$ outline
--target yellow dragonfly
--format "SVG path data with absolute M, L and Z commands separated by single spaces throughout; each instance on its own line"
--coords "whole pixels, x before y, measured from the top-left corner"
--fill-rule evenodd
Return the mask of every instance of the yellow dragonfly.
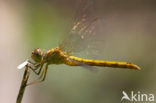
M 69 66 L 89 66 L 86 68 L 90 67 L 90 69 L 95 66 L 104 67 L 122 68 L 127 69 L 131 69 L 140 70 L 140 67 L 136 65 L 131 63 L 114 61 L 97 60 L 87 59 L 78 57 L 71 55 L 70 54 L 70 53 L 74 48 L 77 49 L 77 47 L 75 44 L 79 45 L 79 47 L 84 45 L 80 44 L 80 42 L 84 40 L 89 36 L 96 35 L 95 31 L 97 26 L 96 23 L 98 20 L 94 15 L 93 11 L 94 7 L 94 2 L 91 0 L 81 0 L 80 4 L 74 24 L 70 32 L 68 37 L 57 47 L 46 51 L 43 50 L 43 51 L 39 48 L 33 50 L 31 54 L 31 59 L 34 61 L 28 60 L 27 60 L 18 67 L 20 69 L 27 65 L 32 70 L 38 75 L 40 75 L 40 78 L 37 80 L 33 82 L 28 84 L 29 85 L 38 83 L 44 81 L 46 77 L 48 66 L 52 64 L 65 64 Z M 75 40 L 75 37 L 79 37 L 77 38 Z

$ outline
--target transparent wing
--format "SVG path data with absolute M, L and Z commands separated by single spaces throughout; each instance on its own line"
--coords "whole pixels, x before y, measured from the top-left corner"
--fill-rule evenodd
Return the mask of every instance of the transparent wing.
M 101 29 L 101 24 L 103 24 L 103 21 L 96 16 L 95 8 L 95 4 L 93 0 L 81 0 L 78 7 L 74 21 L 73 26 L 69 34 L 64 41 L 60 45 L 61 48 L 65 51 L 72 53 L 72 55 L 76 55 L 80 57 L 82 56 L 84 57 L 81 53 L 82 51 L 85 56 L 92 54 L 90 55 L 96 54 L 96 51 L 100 49 L 100 48 L 101 47 L 96 45 L 100 45 L 101 41 L 103 41 L 101 37 L 102 37 L 102 31 L 101 33 L 102 27 Z M 79 55 L 80 54 L 82 55 Z

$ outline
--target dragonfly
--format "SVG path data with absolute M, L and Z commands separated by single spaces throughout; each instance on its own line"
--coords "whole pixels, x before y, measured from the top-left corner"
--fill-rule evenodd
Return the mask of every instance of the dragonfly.
M 20 69 L 26 66 L 27 66 L 36 74 L 41 76 L 36 80 L 28 84 L 29 85 L 39 83 L 45 80 L 47 72 L 48 66 L 54 64 L 58 64 L 56 65 L 63 64 L 70 66 L 83 66 L 83 67 L 91 69 L 95 67 L 107 67 L 118 68 L 129 69 L 140 70 L 140 67 L 135 64 L 126 62 L 110 61 L 102 60 L 98 60 L 82 58 L 75 56 L 70 54 L 71 51 L 73 51 L 79 47 L 80 47 L 83 45 L 80 40 L 82 40 L 82 41 L 89 36 L 96 35 L 95 31 L 97 26 L 96 25 L 98 18 L 94 16 L 93 9 L 94 11 L 94 4 L 93 0 L 81 0 L 80 3 L 80 5 L 78 11 L 76 15 L 75 21 L 72 28 L 71 29 L 68 36 L 67 37 L 63 42 L 59 44 L 59 46 L 46 51 L 39 48 L 34 49 L 31 54 L 31 60 L 26 60 L 26 61 L 17 67 Z

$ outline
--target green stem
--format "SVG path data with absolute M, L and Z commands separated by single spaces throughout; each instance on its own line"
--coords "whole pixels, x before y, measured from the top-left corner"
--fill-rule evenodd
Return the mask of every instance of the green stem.
M 29 71 L 28 66 L 26 66 L 25 71 L 23 77 L 23 78 L 20 89 L 18 95 L 16 102 L 17 103 L 21 103 L 25 89 L 27 85 L 27 83 L 29 76 Z

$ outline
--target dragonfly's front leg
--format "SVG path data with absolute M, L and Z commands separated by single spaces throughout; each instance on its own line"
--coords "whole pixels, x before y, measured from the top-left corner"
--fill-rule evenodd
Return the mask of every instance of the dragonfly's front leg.
M 29 63 L 33 65 L 35 68 L 31 67 L 33 66 L 28 65 L 28 66 L 35 74 L 39 75 L 43 66 L 43 64 L 39 64 L 33 63 L 29 61 Z M 38 71 L 36 71 L 37 69 Z M 38 69 L 39 69 L 40 70 L 38 70 Z
M 30 85 L 39 83 L 44 81 L 46 77 L 48 66 L 48 64 L 46 64 L 45 68 L 44 68 L 42 73 L 40 77 L 36 80 L 26 85 Z

